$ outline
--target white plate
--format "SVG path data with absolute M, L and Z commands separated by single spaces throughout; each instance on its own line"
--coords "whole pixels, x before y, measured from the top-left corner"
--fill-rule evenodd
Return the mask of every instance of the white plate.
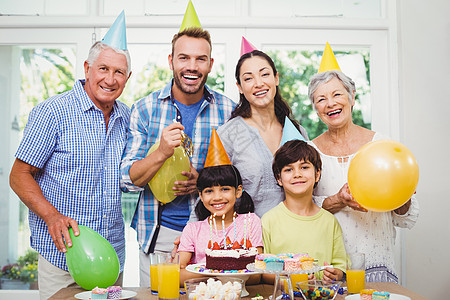
M 403 295 L 397 294 L 392 294 L 391 292 L 390 296 L 390 300 L 410 300 L 412 299 L 408 297 Z M 358 294 L 352 294 L 354 295 L 349 295 L 345 297 L 345 300 L 360 300 L 360 295 Z
M 205 269 L 204 271 L 200 271 L 195 268 L 200 268 L 205 267 L 205 264 L 192 264 L 187 266 L 186 269 L 187 271 L 198 274 L 212 276 L 227 276 L 232 277 L 251 276 L 249 275 L 260 273 L 260 272 L 249 271 L 244 273 L 240 273 L 228 271 L 224 271 L 224 273 L 220 273 L 212 271 L 209 269 Z
M 122 290 L 122 297 L 118 299 L 128 299 L 133 297 L 137 295 L 136 291 Z M 91 291 L 84 291 L 86 292 L 81 292 L 75 295 L 74 297 L 78 299 L 91 299 Z
M 313 268 L 311 269 L 306 270 L 288 271 L 275 271 L 264 269 L 258 269 L 255 267 L 255 263 L 252 263 L 247 265 L 247 269 L 258 273 L 263 273 L 281 275 L 303 274 L 308 273 L 315 273 L 320 271 L 324 269 L 325 267 L 326 266 L 320 267 L 314 263 Z M 326 267 L 331 267 L 329 266 L 328 266 Z

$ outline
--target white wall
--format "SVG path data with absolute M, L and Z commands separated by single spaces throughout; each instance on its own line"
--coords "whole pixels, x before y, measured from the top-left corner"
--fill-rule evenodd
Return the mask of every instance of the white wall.
M 449 152 L 450 140 L 448 131 L 450 127 L 449 109 L 450 99 L 450 58 L 450 19 L 448 15 L 450 11 L 450 0 L 398 0 L 399 44 L 400 113 L 401 141 L 410 148 L 415 155 L 420 167 L 420 178 L 417 194 L 421 206 L 419 219 L 415 227 L 410 231 L 405 232 L 406 264 L 406 287 L 419 293 L 430 299 L 450 299 L 448 284 L 450 261 L 449 257 L 450 249 L 450 165 Z

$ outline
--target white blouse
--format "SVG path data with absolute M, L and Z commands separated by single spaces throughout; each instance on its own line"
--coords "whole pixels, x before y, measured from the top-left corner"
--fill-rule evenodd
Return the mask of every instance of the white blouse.
M 335 214 L 343 230 L 344 241 L 347 253 L 358 252 L 365 253 L 366 265 L 366 282 L 387 282 L 389 281 L 398 282 L 398 279 L 394 264 L 394 245 L 396 233 L 395 226 L 412 229 L 418 217 L 419 207 L 414 194 L 411 199 L 411 205 L 407 213 L 403 215 L 398 215 L 394 211 L 388 212 L 362 212 L 356 211 L 348 207 L 344 208 Z M 321 152 L 313 142 L 308 142 L 319 151 L 322 161 L 322 172 L 320 181 L 314 191 L 314 195 L 319 197 L 313 197 L 318 205 L 322 206 L 324 199 L 329 196 L 336 194 L 347 181 L 348 168 L 351 160 L 355 155 L 355 153 L 345 157 L 338 157 L 326 155 Z M 373 141 L 385 138 L 380 133 L 375 133 Z

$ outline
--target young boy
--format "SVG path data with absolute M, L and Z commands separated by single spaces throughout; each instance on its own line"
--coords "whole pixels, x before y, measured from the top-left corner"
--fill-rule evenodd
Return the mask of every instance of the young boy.
M 341 228 L 336 218 L 330 213 L 314 204 L 312 198 L 313 190 L 320 178 L 321 170 L 321 160 L 318 152 L 304 141 L 294 140 L 286 143 L 275 153 L 272 169 L 277 182 L 284 189 L 285 200 L 262 216 L 262 221 L 264 252 L 274 254 L 291 252 L 296 253 L 307 253 L 313 258 L 318 260 L 318 265 L 330 264 L 334 266 L 323 270 L 323 280 L 341 280 L 346 267 L 346 253 Z

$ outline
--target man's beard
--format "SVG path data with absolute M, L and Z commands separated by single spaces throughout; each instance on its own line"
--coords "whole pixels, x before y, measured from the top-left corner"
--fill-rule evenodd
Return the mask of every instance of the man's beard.
M 207 75 L 205 76 L 201 75 L 203 74 L 195 73 L 202 76 L 202 79 L 199 85 L 197 86 L 191 85 L 187 85 L 183 83 L 180 77 L 183 75 L 176 74 L 174 73 L 173 75 L 174 81 L 177 87 L 183 92 L 187 94 L 195 94 L 201 90 L 204 86 L 207 80 Z

